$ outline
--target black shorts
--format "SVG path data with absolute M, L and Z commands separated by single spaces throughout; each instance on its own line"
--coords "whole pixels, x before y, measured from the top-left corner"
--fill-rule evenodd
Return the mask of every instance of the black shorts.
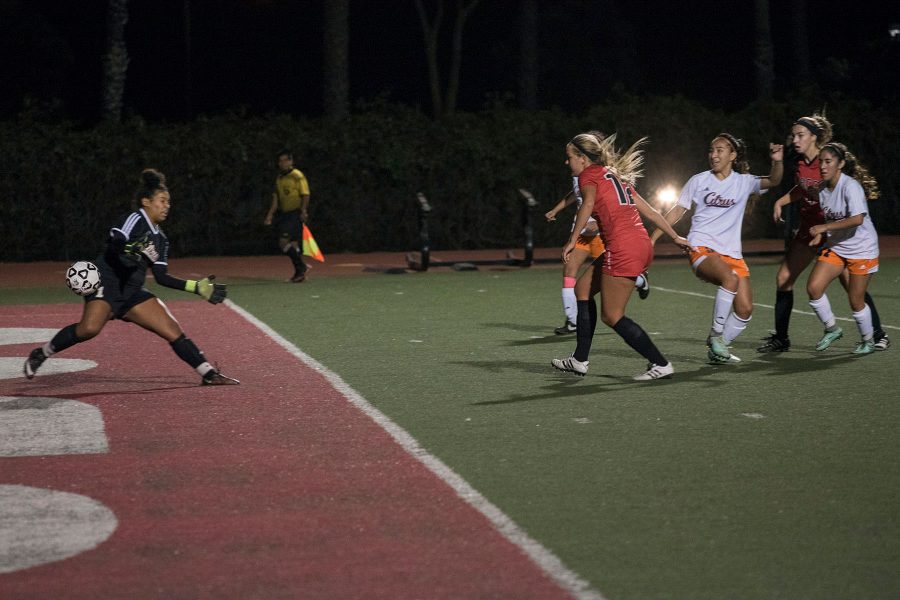
M 284 241 L 300 241 L 302 238 L 302 222 L 300 216 L 300 211 L 293 211 L 279 214 L 274 224 L 279 236 L 279 240 Z
M 114 319 L 121 319 L 135 306 L 156 297 L 153 293 L 141 286 L 127 285 L 121 286 L 118 281 L 108 283 L 109 275 L 105 277 L 101 276 L 101 287 L 95 293 L 85 297 L 85 302 L 104 301 L 110 305 Z

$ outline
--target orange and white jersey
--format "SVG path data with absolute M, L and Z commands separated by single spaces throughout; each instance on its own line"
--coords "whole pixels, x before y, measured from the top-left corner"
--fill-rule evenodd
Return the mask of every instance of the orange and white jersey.
M 761 193 L 760 179 L 753 175 L 733 172 L 723 180 L 719 180 L 711 171 L 705 171 L 690 178 L 680 194 L 678 205 L 689 210 L 692 205 L 696 206 L 687 238 L 693 247 L 703 246 L 711 248 L 720 254 L 736 258 L 742 258 L 741 228 L 749 195 Z
M 572 179 L 573 191 L 576 201 L 576 214 L 574 218 L 572 227 L 574 230 L 574 224 L 577 219 L 577 210 L 580 209 L 583 203 L 583 199 L 578 181 L 578 177 L 573 175 Z M 589 237 L 598 235 L 598 228 L 596 220 L 593 216 L 590 216 L 585 226 L 579 234 L 583 236 Z
M 819 202 L 823 210 L 826 223 L 837 221 L 861 214 L 865 215 L 862 225 L 854 227 L 827 232 L 826 246 L 843 258 L 852 259 L 864 259 L 877 258 L 879 254 L 878 236 L 868 212 L 868 207 L 864 189 L 858 181 L 842 172 L 834 189 L 830 190 L 824 185 L 819 192 Z

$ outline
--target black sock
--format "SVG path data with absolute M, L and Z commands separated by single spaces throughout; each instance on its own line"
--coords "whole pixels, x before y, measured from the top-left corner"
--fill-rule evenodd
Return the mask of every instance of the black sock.
M 286 252 L 291 261 L 294 266 L 296 273 L 301 274 L 305 273 L 308 267 L 306 265 L 303 261 L 301 252 L 296 248 L 291 245 L 287 252 Z
M 77 324 L 72 324 L 63 328 L 57 332 L 50 342 L 53 353 L 56 353 L 66 349 L 83 341 L 77 336 L 76 331 Z
M 789 291 L 776 291 L 775 314 L 775 323 L 776 337 L 784 340 L 788 338 L 788 332 L 791 313 L 793 308 L 794 299 L 793 290 Z
M 174 352 L 185 362 L 189 364 L 194 369 L 206 361 L 203 352 L 188 338 L 183 333 L 180 337 L 170 344 Z
M 874 301 L 868 292 L 866 292 L 864 297 L 865 303 L 870 308 L 873 327 L 873 337 L 876 341 L 884 337 L 885 333 L 882 328 L 880 318 L 875 306 Z
M 593 297 L 588 300 L 588 307 L 590 318 L 590 326 L 591 336 L 593 337 L 596 328 L 597 322 L 597 305 L 595 300 Z
M 590 303 L 594 301 L 579 301 L 577 303 L 576 334 L 577 344 L 573 357 L 580 362 L 584 362 L 588 360 L 592 343 L 593 333 L 593 329 L 591 325 Z M 593 312 L 596 316 L 596 304 Z
M 643 329 L 636 323 L 624 315 L 613 327 L 614 331 L 622 337 L 625 342 L 645 358 L 649 362 L 661 366 L 668 364 L 667 360 L 661 353 Z

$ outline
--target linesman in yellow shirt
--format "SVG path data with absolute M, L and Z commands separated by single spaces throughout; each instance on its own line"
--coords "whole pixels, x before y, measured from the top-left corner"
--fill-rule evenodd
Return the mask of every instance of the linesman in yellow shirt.
M 294 267 L 294 275 L 288 280 L 296 284 L 305 281 L 308 268 L 302 258 L 302 225 L 307 222 L 310 196 L 309 186 L 306 178 L 302 172 L 294 167 L 293 156 L 290 150 L 284 149 L 277 154 L 277 162 L 279 171 L 271 204 L 264 222 L 266 226 L 274 224 L 279 236 L 278 241 L 279 247 L 290 259 Z

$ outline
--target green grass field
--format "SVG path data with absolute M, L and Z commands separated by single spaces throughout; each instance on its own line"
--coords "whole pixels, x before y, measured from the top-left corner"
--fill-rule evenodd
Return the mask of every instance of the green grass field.
M 627 313 L 648 331 L 677 370 L 672 380 L 636 384 L 629 378 L 646 368 L 643 359 L 600 323 L 587 378 L 554 372 L 548 360 L 572 353 L 575 336 L 553 336 L 552 329 L 562 323 L 559 269 L 492 270 L 316 279 L 301 286 L 259 280 L 231 281 L 229 297 L 336 373 L 439 457 L 608 598 L 896 598 L 900 587 L 900 408 L 897 397 L 899 347 L 862 358 L 849 355 L 858 337 L 842 288 L 835 282 L 828 292 L 846 336 L 823 354 L 812 351 L 822 328 L 809 309 L 801 280 L 792 321 L 792 351 L 777 355 L 758 355 L 753 348 L 772 325 L 775 264 L 751 265 L 756 305 L 753 322 L 732 350 L 745 361 L 740 365 L 712 366 L 705 363 L 705 344 L 715 287 L 697 281 L 684 262 L 655 265 L 651 271 L 653 291 L 645 302 L 633 297 Z M 885 259 L 870 287 L 889 335 L 900 341 L 900 259 Z M 1 303 L 78 301 L 60 285 L 52 290 L 3 290 Z

